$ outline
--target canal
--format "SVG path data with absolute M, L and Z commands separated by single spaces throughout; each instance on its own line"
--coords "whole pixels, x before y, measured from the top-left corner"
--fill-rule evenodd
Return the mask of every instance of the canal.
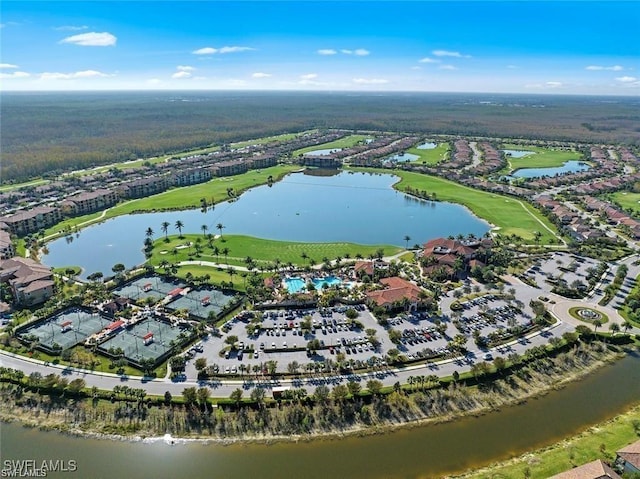
M 559 390 L 522 404 L 453 422 L 402 429 L 391 433 L 361 437 L 307 441 L 296 443 L 218 445 L 201 443 L 184 443 L 171 446 L 162 440 L 134 443 L 73 437 L 23 428 L 17 424 L 2 424 L 0 450 L 3 460 L 23 459 L 77 461 L 77 471 L 73 473 L 51 473 L 46 477 L 137 478 L 159 477 L 168 478 L 281 478 L 285 477 L 370 479 L 383 478 L 433 478 L 487 465 L 550 444 L 577 433 L 590 425 L 606 420 L 636 404 L 640 397 L 640 356 L 635 353 Z

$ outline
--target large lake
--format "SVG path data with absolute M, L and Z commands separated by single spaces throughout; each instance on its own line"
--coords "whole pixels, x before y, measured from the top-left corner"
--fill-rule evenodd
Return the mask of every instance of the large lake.
M 55 267 L 75 265 L 83 267 L 83 277 L 97 271 L 109 276 L 114 263 L 122 263 L 128 268 L 145 262 L 142 248 L 146 229 L 152 227 L 156 238 L 162 236 L 161 225 L 165 220 L 171 224 L 169 234 L 178 234 L 174 226 L 178 219 L 184 223 L 183 233 L 202 233 L 201 225 L 207 225 L 209 233 L 217 234 L 216 224 L 224 224 L 223 234 L 242 234 L 269 239 L 308 242 L 350 242 L 364 244 L 387 244 L 405 246 L 404 235 L 410 236 L 412 244 L 421 244 L 435 237 L 472 233 L 479 237 L 489 230 L 490 225 L 474 216 L 463 206 L 441 202 L 427 202 L 410 197 L 391 188 L 398 178 L 388 174 L 342 172 L 332 176 L 319 176 L 295 173 L 270 186 L 260 186 L 243 193 L 237 201 L 220 203 L 206 212 L 191 210 L 121 216 L 83 230 L 71 240 L 62 237 L 48 245 L 48 253 L 42 259 L 45 264 Z
M 448 423 L 423 426 L 380 435 L 266 445 L 256 444 L 240 444 L 228 446 L 197 444 L 169 446 L 161 441 L 145 444 L 70 437 L 55 433 L 23 428 L 16 424 L 1 424 L 2 457 L 6 460 L 24 459 L 77 461 L 78 470 L 74 473 L 51 473 L 46 477 L 110 479 L 120 477 L 131 479 L 156 477 L 161 478 L 249 478 L 272 479 L 304 477 L 310 479 L 338 478 L 363 479 L 390 479 L 433 478 L 487 465 L 495 461 L 504 460 L 553 443 L 626 410 L 637 402 L 640 395 L 640 356 L 633 354 L 561 389 L 519 405 Z

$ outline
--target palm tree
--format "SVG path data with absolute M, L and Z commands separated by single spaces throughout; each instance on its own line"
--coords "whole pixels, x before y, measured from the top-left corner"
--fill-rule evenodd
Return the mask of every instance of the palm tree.
M 145 235 L 146 233 L 146 237 L 152 239 L 154 234 L 153 228 L 149 227 L 146 229 Z
M 625 320 L 622 325 L 623 326 L 625 334 L 632 326 L 632 325 L 629 321 Z
M 599 327 L 603 324 L 602 320 L 598 319 L 594 319 L 596 320 L 593 320 L 594 332 L 597 332 L 598 327 Z
M 615 323 L 610 324 L 609 329 L 611 331 L 612 335 L 613 336 L 619 332 L 620 330 L 620 326 L 619 324 L 614 322 Z
M 406 249 L 408 249 L 408 244 L 411 239 L 412 238 L 408 235 L 405 235 L 403 239 L 405 241 L 406 245 Z
M 177 220 L 175 224 L 175 228 L 178 229 L 180 238 L 183 238 L 182 233 L 182 228 L 184 227 L 184 223 L 182 221 L 178 220 Z
M 220 233 L 220 236 L 222 236 L 222 231 L 225 227 L 222 223 L 218 223 L 216 226 L 216 229 L 218 229 Z
M 202 233 L 203 231 L 203 236 L 207 237 L 206 236 L 206 232 L 208 231 L 208 226 L 205 224 L 204 223 L 201 227 Z
M 164 221 L 161 226 L 161 229 L 162 231 L 165 235 L 165 241 L 168 241 L 168 229 L 170 225 L 170 223 L 166 221 Z
M 223 248 L 221 252 L 225 257 L 225 262 L 228 263 L 228 255 L 230 251 L 229 252 L 229 248 L 225 247 L 226 248 Z

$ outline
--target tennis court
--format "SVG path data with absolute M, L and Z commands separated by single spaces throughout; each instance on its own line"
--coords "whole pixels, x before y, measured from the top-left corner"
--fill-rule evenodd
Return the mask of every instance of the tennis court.
M 129 328 L 122 330 L 113 337 L 102 343 L 98 349 L 108 353 L 111 348 L 115 349 L 120 348 L 124 351 L 125 358 L 133 362 L 138 363 L 142 360 L 151 359 L 156 362 L 164 355 L 172 349 L 171 341 L 175 341 L 176 346 L 182 342 L 178 337 L 183 330 L 187 336 L 191 333 L 187 328 L 172 327 L 170 324 L 158 319 L 147 319 Z
M 51 317 L 45 319 L 22 330 L 17 333 L 18 337 L 24 340 L 33 335 L 37 337 L 41 346 L 50 351 L 60 350 L 53 345 L 57 345 L 64 349 L 68 349 L 82 342 L 90 336 L 98 332 L 111 323 L 111 321 L 97 313 L 88 312 L 81 309 L 71 309 Z
M 166 308 L 172 311 L 184 309 L 188 310 L 191 315 L 204 319 L 208 318 L 211 312 L 217 315 L 234 299 L 234 295 L 224 293 L 216 289 L 191 289 L 184 295 L 177 295 L 175 300 L 166 305 Z
M 159 300 L 163 299 L 170 292 L 178 288 L 184 288 L 186 284 L 179 282 L 175 282 L 167 281 L 157 275 L 152 277 L 142 277 L 113 290 L 113 293 L 119 296 L 128 298 L 136 301 L 141 299 L 152 298 Z

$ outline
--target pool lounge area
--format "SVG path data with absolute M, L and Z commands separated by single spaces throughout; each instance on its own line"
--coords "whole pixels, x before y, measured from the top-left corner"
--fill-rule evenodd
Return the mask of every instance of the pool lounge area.
M 307 282 L 303 277 L 289 277 L 284 280 L 285 285 L 289 293 L 297 293 L 305 291 Z M 342 280 L 334 276 L 329 276 L 321 278 L 312 278 L 311 281 L 317 290 L 322 290 L 325 286 L 329 287 L 342 284 Z

